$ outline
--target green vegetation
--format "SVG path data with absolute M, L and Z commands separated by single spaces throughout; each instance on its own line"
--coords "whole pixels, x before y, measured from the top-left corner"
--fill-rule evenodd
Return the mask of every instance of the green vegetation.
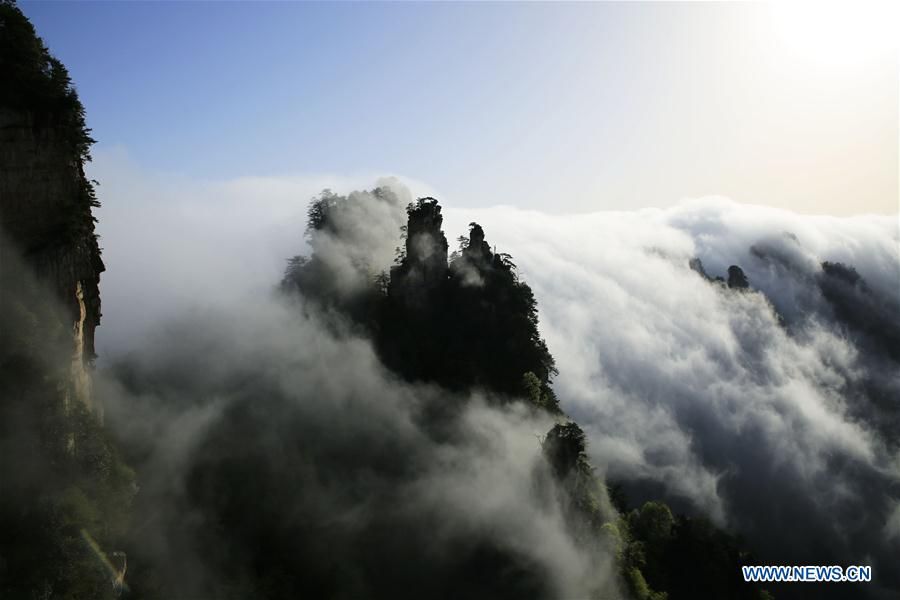
M 531 288 L 521 279 L 511 256 L 491 248 L 480 225 L 471 223 L 457 250 L 449 255 L 438 200 L 426 197 L 409 204 L 391 272 L 373 270 L 364 241 L 372 237 L 358 211 L 396 206 L 398 199 L 387 187 L 345 198 L 326 191 L 309 207 L 307 236 L 314 253 L 290 260 L 281 288 L 299 292 L 338 329 L 349 325 L 371 338 L 381 362 L 401 378 L 459 392 L 442 398 L 462 398 L 477 389 L 502 406 L 520 400 L 554 424 L 540 443 L 544 460 L 535 476 L 535 493 L 553 494 L 570 533 L 587 557 L 613 556 L 619 587 L 638 600 L 671 600 L 693 598 L 763 598 L 762 592 L 739 581 L 739 564 L 748 560 L 737 541 L 706 521 L 673 515 L 669 507 L 655 501 L 629 511 L 621 494 L 610 495 L 588 459 L 586 434 L 563 414 L 551 385 L 557 367 L 539 331 L 537 303 Z M 252 373 L 236 373 L 219 384 L 245 401 L 231 403 L 197 445 L 182 489 L 166 510 L 186 531 L 183 537 L 215 579 L 195 583 L 218 598 L 399 596 L 431 589 L 447 597 L 543 597 L 551 594 L 546 575 L 526 554 L 503 547 L 483 532 L 472 533 L 438 561 L 422 554 L 433 534 L 424 515 L 403 513 L 401 498 L 423 465 L 414 463 L 415 441 L 396 434 L 389 423 L 362 453 L 359 436 L 373 433 L 347 419 L 329 432 L 309 428 L 302 406 L 285 400 L 277 386 L 257 385 Z M 141 528 L 132 526 L 133 502 L 141 508 L 141 527 L 155 525 L 153 499 L 137 497 L 136 478 L 98 418 L 77 400 L 72 385 L 72 329 L 67 309 L 4 246 L 0 274 L 0 306 L 5 343 L 0 346 L 0 483 L 0 597 L 31 600 L 117 598 L 123 590 L 114 579 L 124 568 L 123 549 L 143 561 L 132 581 L 131 598 L 166 598 L 182 591 L 165 575 L 157 575 L 159 556 L 141 549 Z M 13 1 L 0 0 L 0 107 L 20 126 L 48 135 L 60 143 L 68 165 L 77 165 L 78 196 L 44 244 L 80 244 L 99 262 L 91 208 L 97 206 L 93 185 L 85 179 L 82 168 L 92 143 L 79 99 L 64 66 L 50 54 Z M 428 433 L 439 432 L 448 408 L 420 416 Z M 323 543 L 340 550 L 344 563 L 322 552 Z M 350 529 L 335 526 L 336 514 L 352 523 Z M 358 518 L 361 505 L 379 518 Z M 409 565 L 409 573 L 391 573 L 396 564 Z M 177 520 L 190 510 L 198 523 Z M 345 486 L 355 478 L 371 486 Z
M 520 279 L 510 255 L 491 252 L 481 227 L 473 222 L 459 250 L 448 259 L 439 203 L 431 198 L 420 199 L 407 207 L 408 223 L 400 233 L 405 246 L 397 249 L 397 261 L 390 274 L 372 271 L 372 266 L 360 260 L 353 264 L 366 284 L 348 294 L 339 289 L 328 252 L 333 246 L 322 241 L 342 237 L 357 198 L 338 196 L 326 190 L 310 204 L 306 235 L 314 250 L 311 256 L 290 258 L 282 285 L 283 289 L 296 290 L 322 307 L 338 310 L 373 335 L 382 362 L 411 381 L 430 381 L 452 390 L 484 389 L 500 394 L 529 398 L 551 412 L 558 412 L 558 402 L 550 385 L 557 367 L 538 330 L 537 303 L 530 287 Z M 389 188 L 377 188 L 369 194 L 378 202 L 397 202 Z
M 135 495 L 134 476 L 95 414 L 89 413 L 74 390 L 72 317 L 65 300 L 58 297 L 59 289 L 76 286 L 74 281 L 37 280 L 32 262 L 55 262 L 66 253 L 100 263 L 91 208 L 98 206 L 92 184 L 85 179 L 82 167 L 93 141 L 85 124 L 84 111 L 64 66 L 51 56 L 29 22 L 13 2 L 0 0 L 0 115 L 10 132 L 7 147 L 33 148 L 39 139 L 47 155 L 22 152 L 23 164 L 46 166 L 46 177 L 76 182 L 73 196 L 57 199 L 59 214 L 26 215 L 35 226 L 30 234 L 13 228 L 0 234 L 0 325 L 4 341 L 0 346 L 0 551 L 0 597 L 16 599 L 63 599 L 112 598 L 118 594 L 112 583 L 112 551 L 121 548 L 129 525 L 131 499 Z M 14 196 L 22 188 L 31 199 L 28 186 L 44 184 L 40 177 L 15 179 L 19 172 L 12 168 L 5 188 Z M 12 225 L 20 224 L 22 215 L 4 213 Z M 87 342 L 83 351 L 89 355 L 93 350 Z M 75 276 L 61 268 L 59 276 Z M 25 262 L 19 260 L 18 252 L 25 252 Z
M 0 107 L 28 113 L 35 118 L 35 128 L 52 127 L 67 141 L 74 157 L 83 162 L 90 159 L 90 147 L 94 142 L 86 125 L 84 108 L 79 100 L 67 70 L 61 62 L 50 54 L 31 24 L 18 8 L 13 0 L 0 0 L 0 81 L 5 82 L 0 88 Z
M 772 596 L 757 586 L 745 583 L 740 574 L 740 565 L 755 563 L 751 556 L 740 550 L 740 542 L 705 519 L 673 515 L 668 506 L 658 502 L 647 502 L 639 508 L 623 514 L 618 524 L 624 542 L 621 565 L 626 582 L 634 597 L 658 600 L 706 597 L 763 600 Z
M 133 471 L 123 462 L 115 444 L 99 422 L 69 390 L 72 340 L 63 312 L 6 247 L 0 267 L 0 280 L 19 284 L 0 293 L 0 324 L 6 336 L 0 350 L 0 377 L 4 391 L 0 407 L 0 479 L 3 483 L 0 508 L 0 598 L 53 598 L 74 599 L 115 597 L 110 572 L 95 548 L 107 555 L 122 548 L 129 525 L 131 502 L 136 490 Z
M 373 337 L 383 363 L 408 380 L 436 383 L 451 390 L 485 389 L 499 398 L 518 398 L 554 416 L 558 421 L 542 441 L 544 456 L 565 497 L 563 504 L 570 530 L 584 548 L 599 548 L 615 556 L 622 588 L 638 600 L 677 600 L 704 597 L 746 599 L 767 599 L 767 593 L 742 581 L 740 567 L 750 560 L 736 539 L 706 520 L 674 515 L 663 502 L 648 502 L 638 509 L 628 510 L 627 501 L 619 487 L 609 494 L 604 483 L 596 476 L 587 455 L 586 436 L 579 426 L 564 416 L 551 386 L 557 367 L 539 332 L 536 300 L 529 286 L 519 278 L 511 256 L 491 250 L 480 225 L 471 222 L 468 237 L 459 237 L 459 249 L 448 256 L 440 206 L 433 198 L 423 198 L 407 206 L 408 224 L 399 232 L 405 247 L 397 248 L 395 265 L 389 274 L 369 275 L 370 265 L 362 265 L 360 271 L 370 284 L 349 297 L 325 292 L 321 278 L 328 279 L 327 260 L 314 252 L 310 258 L 296 257 L 290 261 L 282 288 L 298 291 L 321 306 L 340 309 Z M 334 216 L 349 199 L 325 191 L 310 207 L 307 234 L 315 250 L 317 235 L 340 238 L 343 233 Z M 390 190 L 378 189 L 371 194 L 388 199 Z M 610 499 L 614 501 L 621 516 L 615 516 Z
M 82 167 L 90 158 L 90 147 L 94 142 L 85 121 L 85 109 L 80 101 L 65 66 L 51 54 L 36 33 L 33 26 L 18 8 L 13 0 L 0 0 L 0 112 L 9 111 L 17 120 L 24 119 L 19 125 L 54 140 L 78 171 L 77 183 L 78 189 L 72 209 L 64 217 L 50 239 L 42 241 L 46 244 L 88 243 L 95 247 L 97 243 L 93 225 L 96 221 L 91 209 L 99 206 L 93 182 L 85 178 Z

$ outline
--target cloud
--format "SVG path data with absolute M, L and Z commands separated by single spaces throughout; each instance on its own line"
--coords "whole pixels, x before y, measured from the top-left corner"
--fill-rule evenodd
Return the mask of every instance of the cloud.
M 555 385 L 562 407 L 587 430 L 593 462 L 610 478 L 624 483 L 635 500 L 662 496 L 679 509 L 704 514 L 740 534 L 766 559 L 803 564 L 875 564 L 879 589 L 900 587 L 890 563 L 900 550 L 897 524 L 900 478 L 897 431 L 900 376 L 889 346 L 900 306 L 900 238 L 896 218 L 807 216 L 715 198 L 685 201 L 672 208 L 555 216 L 507 207 L 458 210 L 444 201 L 444 228 L 449 239 L 465 233 L 471 220 L 483 225 L 488 243 L 512 255 L 539 302 L 542 331 L 561 371 Z M 191 305 L 223 305 L 229 321 L 254 323 L 253 302 L 280 278 L 284 258 L 304 249 L 301 236 L 307 200 L 325 186 L 341 193 L 372 187 L 372 182 L 281 179 L 202 184 L 165 184 L 144 176 L 127 178 L 131 188 L 105 184 L 100 194 L 109 218 L 100 214 L 109 271 L 101 282 L 106 318 L 97 335 L 101 353 L 129 346 L 135 313 L 147 315 L 144 331 L 153 330 L 158 316 Z M 528 435 L 513 413 L 479 417 L 498 424 L 493 433 L 504 440 L 507 426 L 515 439 L 500 443 L 483 471 L 469 441 L 455 449 L 423 442 L 429 460 L 458 467 L 438 476 L 443 499 L 455 507 L 474 499 L 484 503 L 473 516 L 451 516 L 452 525 L 475 530 L 503 520 L 495 510 L 525 479 L 508 480 L 500 491 L 469 483 L 502 478 L 496 469 L 515 459 Z M 375 397 L 395 398 L 396 391 L 363 350 L 359 357 L 372 379 L 358 386 L 353 371 L 337 369 L 300 347 L 319 347 L 315 332 L 293 330 L 299 347 L 247 348 L 239 341 L 254 335 L 248 330 L 213 339 L 209 346 L 232 345 L 261 369 L 281 355 L 298 351 L 321 370 L 298 369 L 294 388 L 322 389 L 342 407 L 360 409 L 378 431 L 377 405 L 361 404 L 343 386 L 376 391 Z M 752 289 L 741 293 L 705 280 L 687 265 L 698 256 L 711 276 L 725 276 L 729 265 L 741 265 Z M 866 282 L 867 290 L 822 270 L 823 260 L 851 265 Z M 241 371 L 237 361 L 202 367 L 212 373 Z M 864 303 L 856 315 L 841 311 L 842 297 Z M 175 419 L 189 429 L 206 414 L 201 411 Z M 554 514 L 525 507 L 525 514 L 551 524 Z M 503 541 L 519 521 L 517 515 L 496 533 Z M 415 401 L 398 407 L 387 400 L 409 422 Z M 551 570 L 551 557 L 528 555 Z M 154 202 L 152 198 L 172 192 L 174 200 Z M 393 435 L 423 435 L 414 427 Z M 429 506 L 428 494 L 416 506 Z M 407 389 L 399 397 L 417 396 Z
M 278 177 L 243 177 L 225 181 L 201 181 L 141 170 L 122 148 L 96 150 L 88 174 L 102 183 L 97 191 L 102 205 L 97 212 L 97 227 L 107 271 L 103 276 L 103 328 L 97 332 L 100 359 L 130 350 L 163 318 L 177 315 L 190 308 L 236 306 L 280 281 L 288 258 L 307 249 L 303 236 L 309 200 L 327 188 L 344 193 L 371 187 L 376 178 L 368 175 L 345 177 L 330 175 Z M 417 193 L 431 193 L 430 188 L 406 177 L 385 178 Z M 375 258 L 381 262 L 388 251 L 392 260 L 395 240 L 385 241 L 389 248 L 372 248 L 370 239 L 366 249 L 375 251 Z
M 140 475 L 133 564 L 156 568 L 157 580 L 189 597 L 217 597 L 243 589 L 323 595 L 404 596 L 413 588 L 422 594 L 581 597 L 599 586 L 615 587 L 610 557 L 582 545 L 570 530 L 541 449 L 540 436 L 552 427 L 552 419 L 517 403 L 500 408 L 479 396 L 459 397 L 433 387 L 403 384 L 382 368 L 367 340 L 338 332 L 340 324 L 295 305 L 264 296 L 243 304 L 239 315 L 226 308 L 182 316 L 143 340 L 140 350 L 98 377 L 96 388 L 106 407 L 107 422 L 128 449 Z M 455 417 L 435 419 L 432 414 L 437 407 L 459 407 Z M 287 583 L 265 579 L 281 572 L 301 574 Z
M 561 371 L 555 385 L 563 407 L 587 430 L 594 461 L 639 496 L 662 494 L 674 503 L 708 515 L 746 536 L 764 556 L 795 563 L 876 561 L 884 584 L 897 585 L 888 566 L 900 547 L 883 530 L 893 531 L 900 494 L 896 428 L 900 388 L 897 364 L 886 345 L 872 341 L 885 330 L 896 330 L 900 305 L 900 261 L 895 217 L 811 217 L 714 198 L 689 201 L 671 209 L 555 216 L 504 208 L 447 213 L 451 228 L 474 219 L 483 225 L 491 243 L 513 254 L 540 302 L 541 326 Z M 833 281 L 821 268 L 823 260 L 853 265 L 870 289 L 849 286 L 855 304 L 850 316 L 840 314 L 826 292 Z M 706 281 L 687 266 L 692 257 L 700 257 L 710 275 L 725 276 L 728 265 L 740 264 L 755 291 L 743 293 Z
M 140 477 L 129 562 L 134 587 L 160 586 L 188 597 L 224 597 L 258 592 L 323 596 L 405 596 L 413 589 L 425 596 L 580 597 L 599 589 L 614 593 L 617 583 L 611 556 L 596 545 L 586 545 L 570 528 L 566 505 L 542 457 L 541 437 L 553 426 L 552 418 L 519 404 L 501 406 L 478 394 L 452 394 L 436 387 L 403 383 L 380 364 L 369 341 L 359 337 L 339 316 L 280 298 L 274 292 L 287 258 L 313 245 L 326 273 L 345 291 L 359 286 L 359 263 L 376 272 L 391 266 L 410 193 L 397 179 L 385 180 L 397 197 L 355 192 L 333 215 L 344 235 L 303 239 L 307 205 L 321 181 L 241 180 L 233 182 L 171 182 L 107 163 L 101 219 L 108 273 L 102 278 L 105 319 L 99 332 L 103 360 L 94 385 L 106 411 L 106 423 L 122 444 Z M 331 182 L 336 191 L 349 192 L 348 183 Z M 607 502 L 605 516 L 616 516 Z

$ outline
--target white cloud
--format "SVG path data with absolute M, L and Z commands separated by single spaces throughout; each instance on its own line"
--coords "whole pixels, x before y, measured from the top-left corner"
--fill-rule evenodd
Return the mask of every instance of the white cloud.
M 836 561 L 866 551 L 883 558 L 900 549 L 884 531 L 893 531 L 900 474 L 896 438 L 885 435 L 895 417 L 900 378 L 893 362 L 850 337 L 817 286 L 822 260 L 854 265 L 890 316 L 900 307 L 900 236 L 896 217 L 865 216 L 845 218 L 807 216 L 715 198 L 689 200 L 671 208 L 554 216 L 507 207 L 459 210 L 444 206 L 447 239 L 466 233 L 469 221 L 479 221 L 496 250 L 511 253 L 539 302 L 542 331 L 561 371 L 555 385 L 563 407 L 587 430 L 594 462 L 612 478 L 628 482 L 637 493 L 660 494 L 754 537 L 753 542 L 777 553 L 830 552 Z M 141 173 L 117 160 L 101 158 L 93 176 L 103 178 L 101 226 L 109 271 L 101 281 L 105 318 L 97 336 L 101 354 L 128 347 L 135 333 L 155 322 L 157 317 L 195 303 L 224 303 L 239 307 L 246 297 L 265 292 L 280 278 L 284 259 L 303 250 L 302 233 L 308 199 L 327 186 L 341 193 L 372 187 L 374 179 L 312 177 L 252 179 L 213 183 L 170 182 Z M 686 264 L 699 256 L 710 274 L 724 276 L 729 264 L 740 264 L 757 292 L 739 293 L 705 281 Z

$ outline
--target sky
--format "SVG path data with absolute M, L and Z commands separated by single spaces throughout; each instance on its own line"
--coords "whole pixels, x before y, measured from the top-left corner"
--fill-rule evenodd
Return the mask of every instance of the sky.
M 450 244 L 476 220 L 499 251 L 511 253 L 539 302 L 541 331 L 561 370 L 554 382 L 563 409 L 584 427 L 598 472 L 625 482 L 638 497 L 659 497 L 744 534 L 781 564 L 874 564 L 887 598 L 900 584 L 890 567 L 900 550 L 900 459 L 894 439 L 899 417 L 879 399 L 900 397 L 896 360 L 879 350 L 880 337 L 896 340 L 900 274 L 898 211 L 898 61 L 889 10 L 751 4 L 490 4 L 22 2 L 23 10 L 74 77 L 97 141 L 89 175 L 99 180 L 98 230 L 107 271 L 102 274 L 103 320 L 97 334 L 99 372 L 129 354 L 149 366 L 149 382 L 173 368 L 175 389 L 198 402 L 166 413 L 153 395 L 108 403 L 110 422 L 148 437 L 179 470 L 159 480 L 178 488 L 192 472 L 193 446 L 169 442 L 193 437 L 192 421 L 217 416 L 216 402 L 252 402 L 243 385 L 234 395 L 222 373 L 246 374 L 287 396 L 268 406 L 279 435 L 297 425 L 282 408 L 310 407 L 309 431 L 331 431 L 335 412 L 361 417 L 338 436 L 299 436 L 326 471 L 339 472 L 328 461 L 352 448 L 364 467 L 373 454 L 357 451 L 360 441 L 383 436 L 383 414 L 400 427 L 410 422 L 403 398 L 416 394 L 385 379 L 370 348 L 331 339 L 330 329 L 285 320 L 268 306 L 287 257 L 310 250 L 302 237 L 307 201 L 321 189 L 369 189 L 385 178 L 441 199 Z M 479 478 L 439 466 L 442 497 L 425 499 L 452 524 L 501 523 L 484 529 L 504 540 L 543 515 L 527 502 L 499 519 L 496 507 L 527 497 L 518 475 L 529 470 L 540 429 L 511 415 L 484 415 L 477 405 L 472 420 L 509 434 Z M 849 287 L 862 333 L 853 338 L 832 309 L 822 261 L 852 264 L 868 287 Z M 687 267 L 693 257 L 701 258 L 710 276 L 726 276 L 728 265 L 742 265 L 754 290 L 746 293 L 716 285 Z M 387 232 L 372 259 L 393 254 L 404 206 L 384 226 L 368 214 L 358 220 L 371 232 Z M 183 565 L 188 543 L 171 545 L 173 529 L 159 529 L 164 556 Z M 479 467 L 464 445 L 447 463 Z M 430 458 L 434 450 L 412 430 L 411 447 Z M 250 434 L 225 449 L 243 454 Z M 332 355 L 354 367 L 334 370 Z M 346 397 L 362 400 L 347 411 Z
M 394 175 L 423 182 L 446 203 L 464 208 L 506 205 L 557 213 L 672 206 L 686 198 L 713 195 L 810 214 L 898 213 L 898 58 L 889 5 L 661 3 L 494 3 L 24 2 L 20 4 L 52 52 L 69 67 L 97 141 L 95 157 L 114 152 L 147 171 L 177 179 L 219 181 L 250 177 L 341 177 L 355 179 Z

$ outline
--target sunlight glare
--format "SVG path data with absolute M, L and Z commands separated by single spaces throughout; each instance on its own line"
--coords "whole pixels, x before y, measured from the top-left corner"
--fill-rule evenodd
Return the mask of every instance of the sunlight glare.
M 789 1 L 772 3 L 774 20 L 782 41 L 792 54 L 830 66 L 850 66 L 883 56 L 887 53 L 897 53 L 900 28 L 900 3 L 883 1 L 869 2 L 822 2 Z

